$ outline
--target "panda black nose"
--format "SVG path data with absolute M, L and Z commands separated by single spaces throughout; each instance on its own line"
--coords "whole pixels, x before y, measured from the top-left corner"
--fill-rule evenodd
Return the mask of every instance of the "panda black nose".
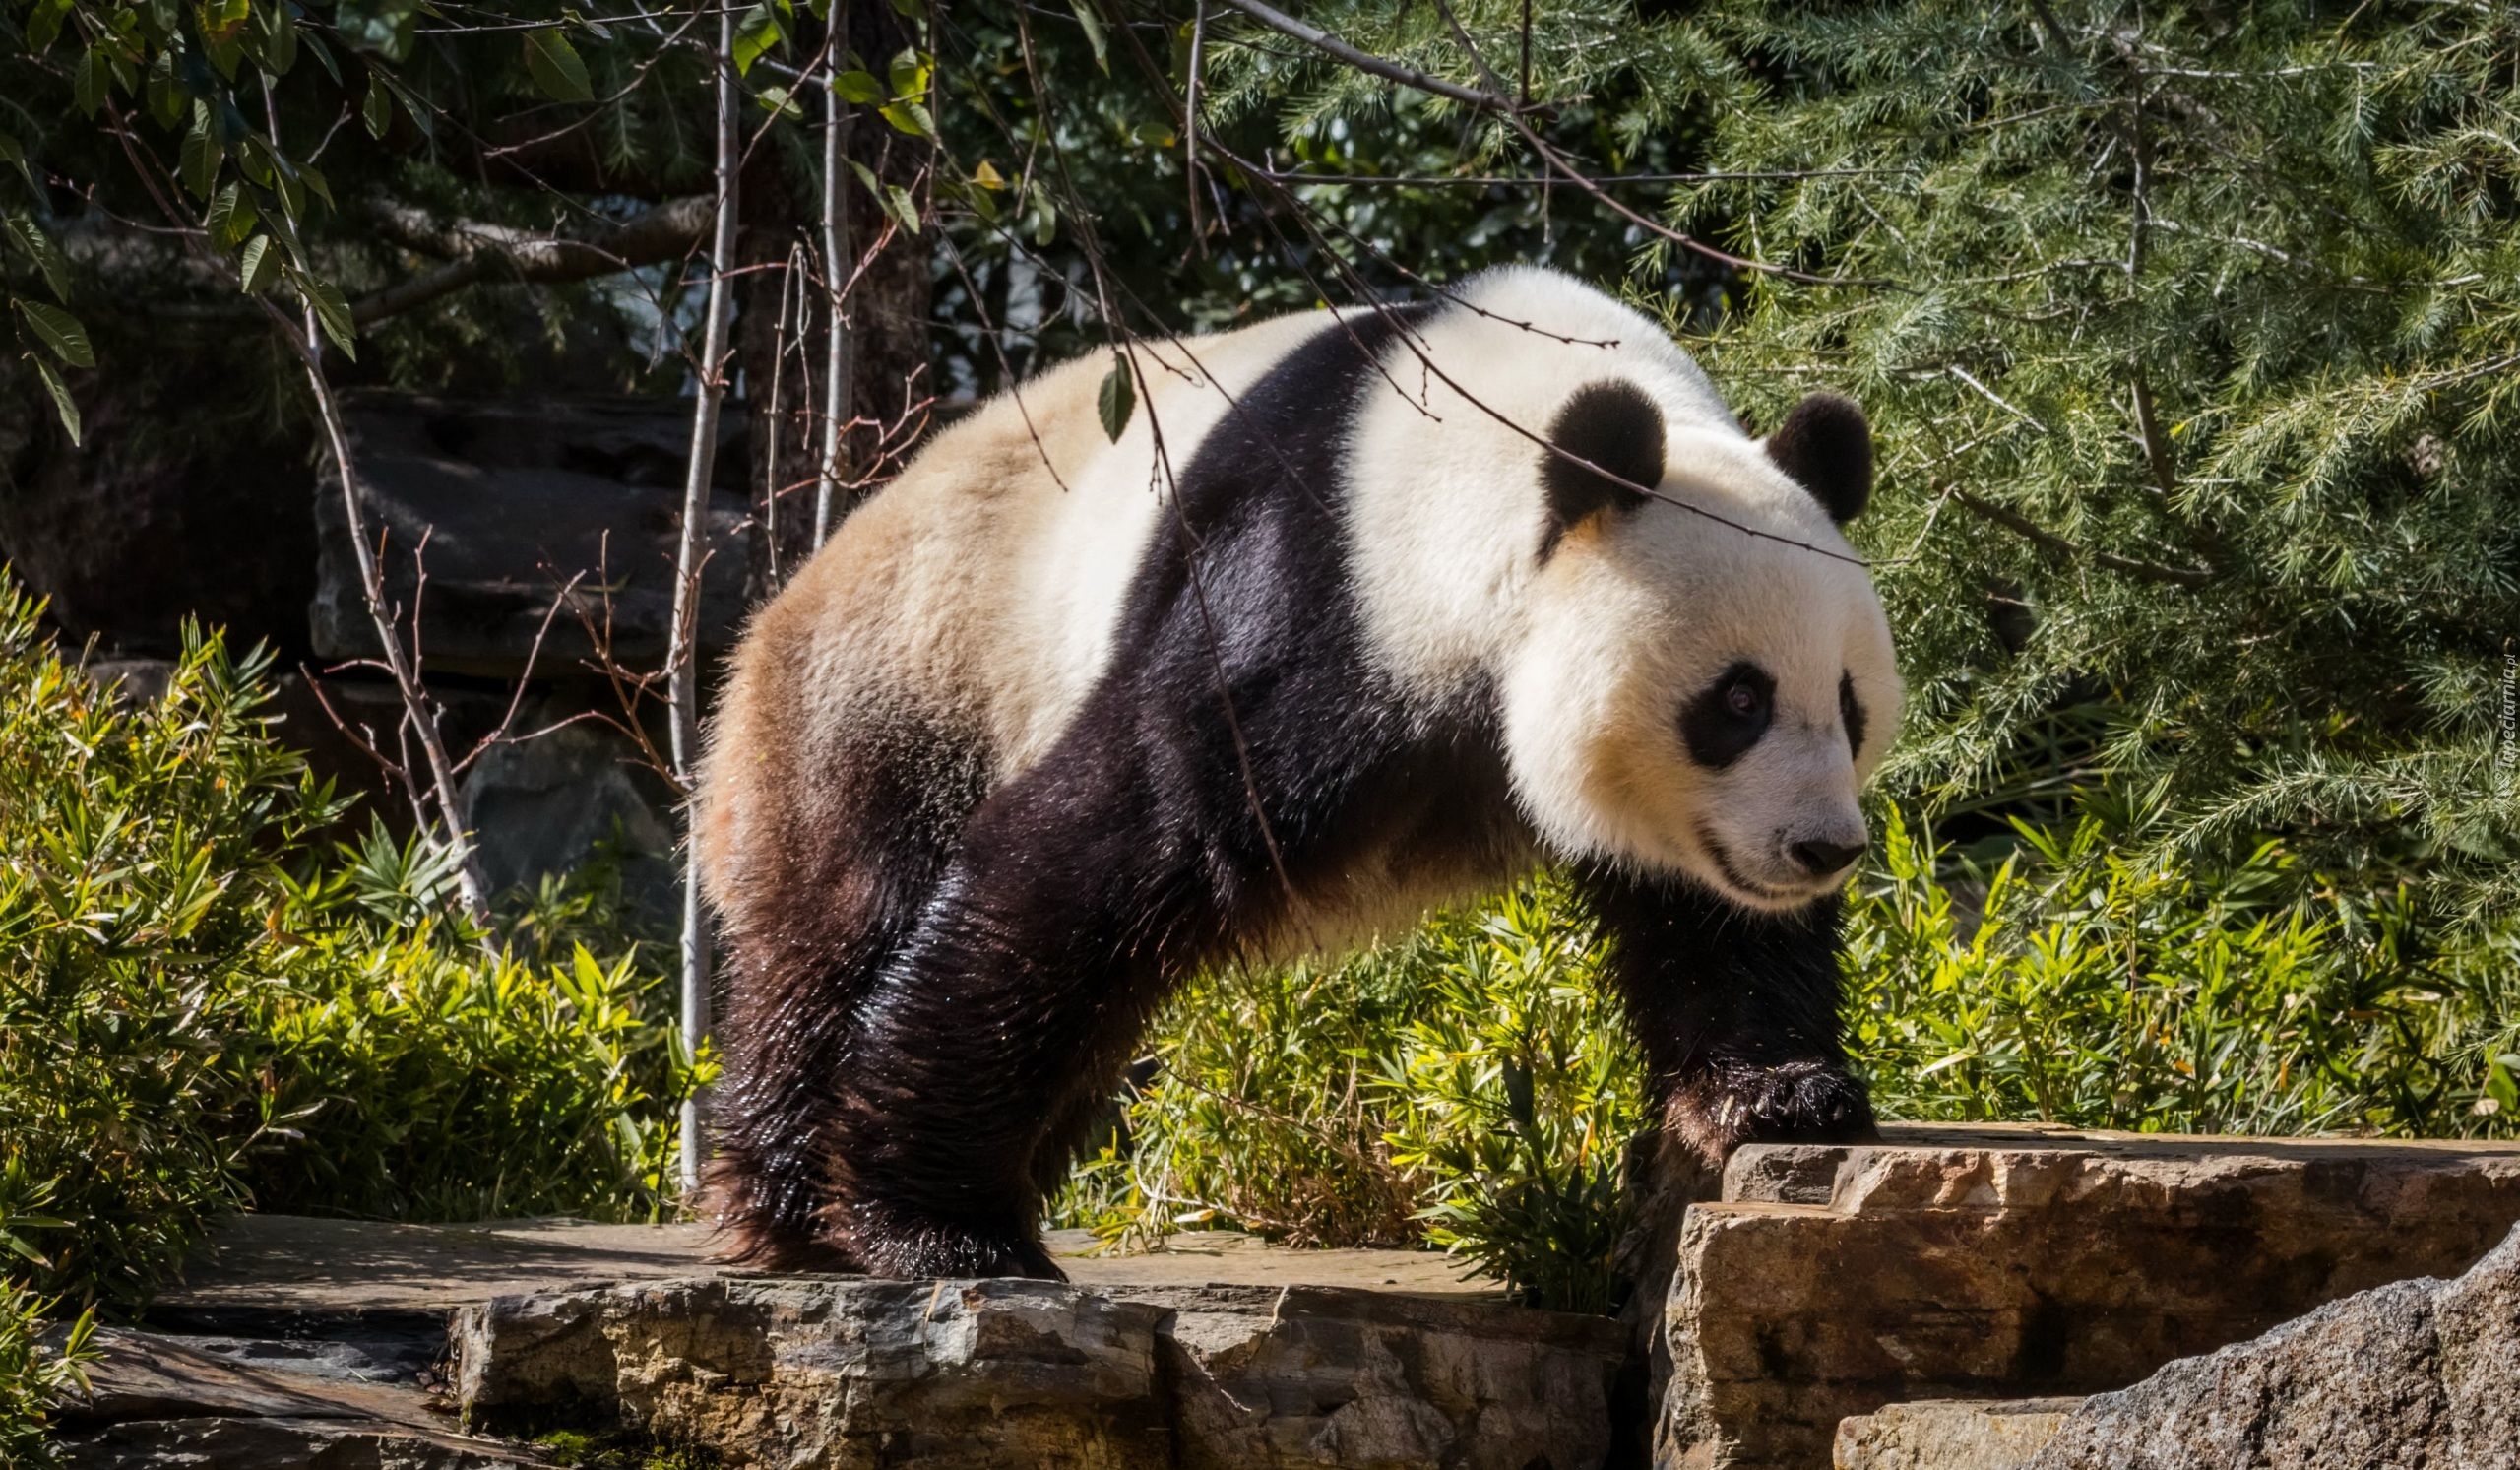
M 1863 843 L 1846 844 L 1820 840 L 1802 840 L 1790 845 L 1789 853 L 1813 877 L 1825 876 L 1844 869 L 1863 853 Z

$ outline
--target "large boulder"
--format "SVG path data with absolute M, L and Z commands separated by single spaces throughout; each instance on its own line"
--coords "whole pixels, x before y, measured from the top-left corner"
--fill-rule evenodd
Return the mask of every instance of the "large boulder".
M 2520 1465 L 2520 1229 L 2457 1280 L 2423 1279 L 2396 1283 L 2327 1305 L 2255 1340 L 2170 1365 L 2129 1389 L 2093 1396 L 2028 1463 L 2032 1470 L 2374 1470 Z
M 633 671 L 653 671 L 662 663 L 674 590 L 673 562 L 690 427 L 687 407 L 638 401 L 457 400 L 381 392 L 350 395 L 346 410 L 370 543 L 382 536 L 389 602 L 405 610 L 419 607 L 419 644 L 427 671 L 503 677 L 588 675 L 599 632 L 613 660 Z M 361 588 L 343 496 L 328 460 L 314 497 L 318 576 L 309 613 L 313 647 L 325 659 L 372 658 L 378 646 Z M 711 546 L 697 621 L 704 650 L 726 647 L 741 618 L 749 546 L 738 415 L 729 414 L 709 514 Z M 575 576 L 578 588 L 554 618 L 550 609 Z
M 1889 1126 L 1879 1145 L 1750 1145 L 1731 1160 L 1719 1199 L 1686 1208 L 1652 1346 L 1656 1366 L 1654 1446 L 1657 1461 L 1679 1466 L 1826 1466 L 1840 1420 L 1903 1401 L 2080 1396 L 2124 1387 L 2169 1363 L 2248 1339 L 2324 1303 L 2409 1277 L 2456 1275 L 2478 1260 L 2520 1221 L 2520 1145 L 2488 1143 L 2200 1138 L 1997 1126 Z

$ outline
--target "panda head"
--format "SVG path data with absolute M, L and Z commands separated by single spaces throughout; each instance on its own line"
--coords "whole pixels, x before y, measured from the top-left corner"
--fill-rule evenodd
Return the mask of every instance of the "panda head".
M 1495 671 L 1510 768 L 1525 812 L 1558 849 L 1685 876 L 1748 909 L 1795 909 L 1841 887 L 1868 840 L 1858 793 L 1898 723 L 1901 688 L 1886 621 L 1867 575 L 1838 532 L 1865 507 L 1873 471 L 1868 425 L 1855 403 L 1829 394 L 1809 396 L 1762 442 L 1660 394 L 1613 374 L 1577 386 L 1555 409 L 1538 465 L 1539 534 L 1530 540 L 1517 627 Z

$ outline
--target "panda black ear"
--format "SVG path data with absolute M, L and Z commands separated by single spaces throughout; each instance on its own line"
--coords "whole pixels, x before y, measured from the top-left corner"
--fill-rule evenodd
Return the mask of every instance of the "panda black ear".
M 1647 497 L 1629 485 L 1655 486 L 1662 480 L 1665 461 L 1665 422 L 1659 407 L 1640 387 L 1621 378 L 1587 384 L 1572 395 L 1558 413 L 1547 436 L 1552 449 L 1542 451 L 1541 479 L 1548 501 L 1549 525 L 1544 554 L 1567 529 L 1604 510 L 1624 509 L 1642 504 Z M 1608 473 L 1607 477 L 1563 456 L 1573 455 Z
M 1823 392 L 1810 394 L 1797 404 L 1765 442 L 1769 458 L 1814 496 L 1835 522 L 1842 525 L 1855 519 L 1866 507 L 1873 480 L 1873 455 L 1867 420 L 1858 405 L 1844 396 Z

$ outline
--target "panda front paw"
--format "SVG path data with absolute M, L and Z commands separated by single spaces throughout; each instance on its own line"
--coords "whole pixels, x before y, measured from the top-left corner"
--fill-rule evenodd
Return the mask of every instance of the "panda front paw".
M 1745 1142 L 1858 1142 L 1877 1139 L 1878 1132 L 1864 1085 L 1840 1066 L 1806 1059 L 1766 1066 L 1733 1062 L 1721 1063 L 1679 1087 L 1670 1099 L 1665 1122 L 1710 1166 L 1720 1170 L 1734 1148 Z

